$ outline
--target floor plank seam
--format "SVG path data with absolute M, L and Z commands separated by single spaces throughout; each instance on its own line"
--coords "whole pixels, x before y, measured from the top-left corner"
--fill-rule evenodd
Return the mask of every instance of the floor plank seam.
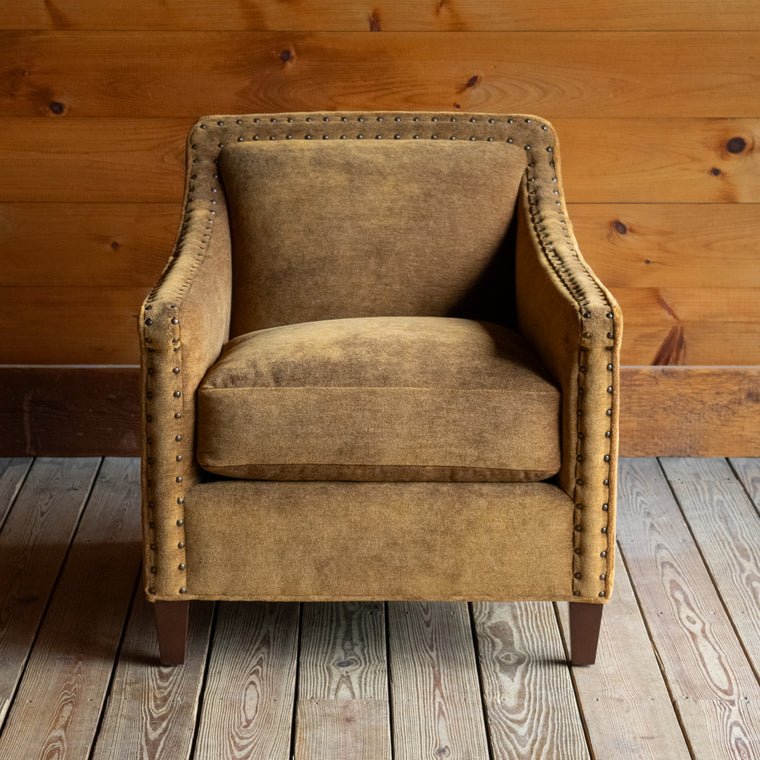
M 618 559 L 624 565 L 630 580 L 630 584 L 639 613 L 646 630 L 658 667 L 673 708 L 677 721 L 685 742 L 687 750 L 691 759 L 696 760 L 697 756 L 693 747 L 676 700 L 661 657 L 653 637 L 650 625 L 648 621 L 636 587 L 636 582 L 625 557 L 625 552 L 622 545 L 618 542 Z
M 494 760 L 495 755 L 494 752 L 491 727 L 486 702 L 480 648 L 477 629 L 472 602 L 467 602 L 469 619 L 476 663 L 476 667 L 481 703 L 482 718 L 485 728 L 488 754 L 489 760 Z
M 0 512 L 1 517 L 0 521 L 0 531 L 1 533 L 10 515 L 14 505 L 27 480 L 33 464 L 36 458 L 32 457 L 28 462 L 25 470 L 22 476 L 17 483 L 6 507 L 4 513 Z M 3 716 L 0 711 L 0 725 L 2 725 L 2 720 Z
M 390 742 L 390 759 L 395 760 L 396 756 L 395 742 L 394 709 L 392 683 L 391 656 L 390 630 L 389 621 L 389 602 L 383 602 L 384 620 L 384 627 L 386 651 L 386 671 L 387 693 Z
M 301 654 L 303 630 L 303 625 L 304 603 L 299 603 L 298 618 L 298 627 L 295 669 L 294 677 L 295 679 L 293 695 L 293 703 L 289 750 L 289 757 L 293 760 L 296 758 L 296 737 L 298 708 L 300 693 Z
M 760 673 L 755 667 L 753 661 L 741 636 L 723 594 L 706 557 L 702 547 L 693 530 L 689 520 L 680 500 L 658 456 L 657 463 L 667 484 L 669 490 L 682 517 L 695 548 L 703 564 L 723 610 L 750 669 L 760 685 Z M 754 502 L 748 494 L 749 501 L 754 507 Z M 741 484 L 741 479 L 737 478 Z
M 193 728 L 193 735 L 188 754 L 188 758 L 194 758 L 198 741 L 208 680 L 217 625 L 220 602 L 214 602 L 211 624 L 209 632 L 204 665 L 200 688 L 198 694 L 198 701 L 195 712 L 195 718 Z M 191 612 L 193 605 L 191 601 Z
M 760 519 L 760 504 L 752 496 L 744 480 L 739 473 L 733 463 L 733 458 L 727 456 L 726 460 L 729 468 L 735 478 L 739 483 L 744 491 L 758 516 Z

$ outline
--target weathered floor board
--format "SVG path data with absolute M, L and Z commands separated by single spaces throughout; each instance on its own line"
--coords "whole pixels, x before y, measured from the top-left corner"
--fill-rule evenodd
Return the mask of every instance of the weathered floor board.
M 308 603 L 303 605 L 298 695 L 295 730 L 295 760 L 331 760 L 345 757 L 354 760 L 390 760 L 391 754 L 384 604 L 347 602 L 343 603 Z
M 158 651 L 152 605 L 145 600 L 142 588 L 137 587 L 117 669 L 92 760 L 148 760 L 165 757 L 174 760 L 185 760 L 190 757 L 206 663 L 214 604 L 206 602 L 193 604 L 189 626 L 186 662 L 183 668 L 155 667 Z
M 12 705 L 0 741 L 0 757 L 33 760 L 37 758 L 87 758 L 94 739 L 140 565 L 139 516 L 134 508 L 139 490 L 139 465 L 134 459 L 108 459 L 100 471 L 27 666 L 15 701 Z
M 400 760 L 443 757 L 447 760 L 484 760 L 489 757 L 474 647 L 467 605 L 463 603 L 411 603 L 395 602 L 388 605 L 388 618 L 390 650 L 391 703 L 393 714 L 395 756 Z
M 547 602 L 524 602 L 515 604 L 473 604 L 473 612 L 478 638 L 479 662 L 493 760 L 588 760 L 589 753 L 553 606 Z
M 723 603 L 731 612 L 733 624 L 756 673 L 760 673 L 760 562 L 760 517 L 741 485 L 735 478 L 725 459 L 663 459 L 662 463 L 665 473 L 699 547 Z
M 287 760 L 290 756 L 290 738 L 294 694 L 299 621 L 299 604 L 220 603 L 216 631 L 213 639 L 208 678 L 195 757 L 205 760 L 217 760 L 220 756 L 232 760 Z
M 27 478 L 25 487 L 16 500 L 13 508 L 0 533 L 0 730 L 26 663 L 41 620 L 99 465 L 98 459 L 36 460 Z
M 577 667 L 572 670 L 582 712 L 596 758 L 623 758 L 634 757 L 640 760 L 689 760 L 690 755 L 653 648 L 639 610 L 624 563 L 620 560 L 617 565 L 614 596 L 604 611 L 596 664 L 592 667 Z M 567 607 L 561 604 L 560 616 L 565 633 L 569 631 Z
M 619 539 L 640 604 L 665 673 L 674 702 L 696 760 L 719 760 L 760 756 L 760 688 L 708 571 L 657 461 L 653 459 L 623 461 L 620 474 L 621 501 L 624 506 L 619 517 Z
M 0 759 L 5 760 L 249 759 L 498 760 L 750 760 L 760 753 L 760 459 L 625 459 L 620 465 L 619 558 L 615 595 L 605 610 L 596 666 L 570 668 L 566 662 L 567 608 L 547 603 L 416 603 L 192 604 L 186 665 L 178 668 L 159 668 L 152 610 L 139 589 L 139 463 L 132 459 L 5 459 L 0 459 Z

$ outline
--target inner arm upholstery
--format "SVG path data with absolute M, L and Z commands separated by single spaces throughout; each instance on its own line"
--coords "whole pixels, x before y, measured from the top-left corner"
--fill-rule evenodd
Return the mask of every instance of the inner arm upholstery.
M 215 165 L 211 153 L 204 155 L 193 142 L 192 133 L 188 150 L 188 162 L 183 221 L 172 255 L 157 285 L 144 302 L 139 319 L 141 354 L 141 394 L 143 398 L 143 515 L 145 588 L 149 598 L 176 598 L 185 588 L 184 492 L 202 475 L 195 459 L 196 390 L 209 367 L 216 361 L 229 334 L 231 287 L 231 258 L 229 226 L 223 192 L 215 175 Z
M 560 487 L 573 499 L 575 506 L 573 546 L 573 594 L 587 600 L 606 601 L 612 591 L 615 541 L 615 503 L 618 444 L 619 351 L 623 321 L 618 305 L 580 256 L 562 198 L 556 139 L 547 162 L 551 170 L 530 165 L 523 181 L 517 207 L 516 286 L 519 329 L 532 343 L 562 391 L 562 464 L 558 479 Z

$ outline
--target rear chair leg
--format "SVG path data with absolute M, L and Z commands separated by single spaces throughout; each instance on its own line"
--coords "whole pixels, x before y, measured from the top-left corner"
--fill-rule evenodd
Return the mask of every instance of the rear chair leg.
M 188 625 L 189 607 L 189 601 L 155 601 L 154 610 L 158 637 L 159 651 L 159 658 L 161 665 L 179 665 L 184 663 Z
M 595 660 L 604 604 L 569 602 L 569 611 L 571 661 L 571 665 L 593 665 Z

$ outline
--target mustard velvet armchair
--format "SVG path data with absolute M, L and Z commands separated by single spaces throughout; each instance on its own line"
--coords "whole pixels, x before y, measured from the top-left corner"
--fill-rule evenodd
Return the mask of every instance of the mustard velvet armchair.
M 205 116 L 189 133 L 183 219 L 173 254 L 140 313 L 144 442 L 142 475 L 145 592 L 155 606 L 161 662 L 175 665 L 184 659 L 189 600 L 545 600 L 570 602 L 572 663 L 593 663 L 603 608 L 613 584 L 621 312 L 579 253 L 563 198 L 557 138 L 550 124 L 535 116 L 446 113 L 324 113 Z

